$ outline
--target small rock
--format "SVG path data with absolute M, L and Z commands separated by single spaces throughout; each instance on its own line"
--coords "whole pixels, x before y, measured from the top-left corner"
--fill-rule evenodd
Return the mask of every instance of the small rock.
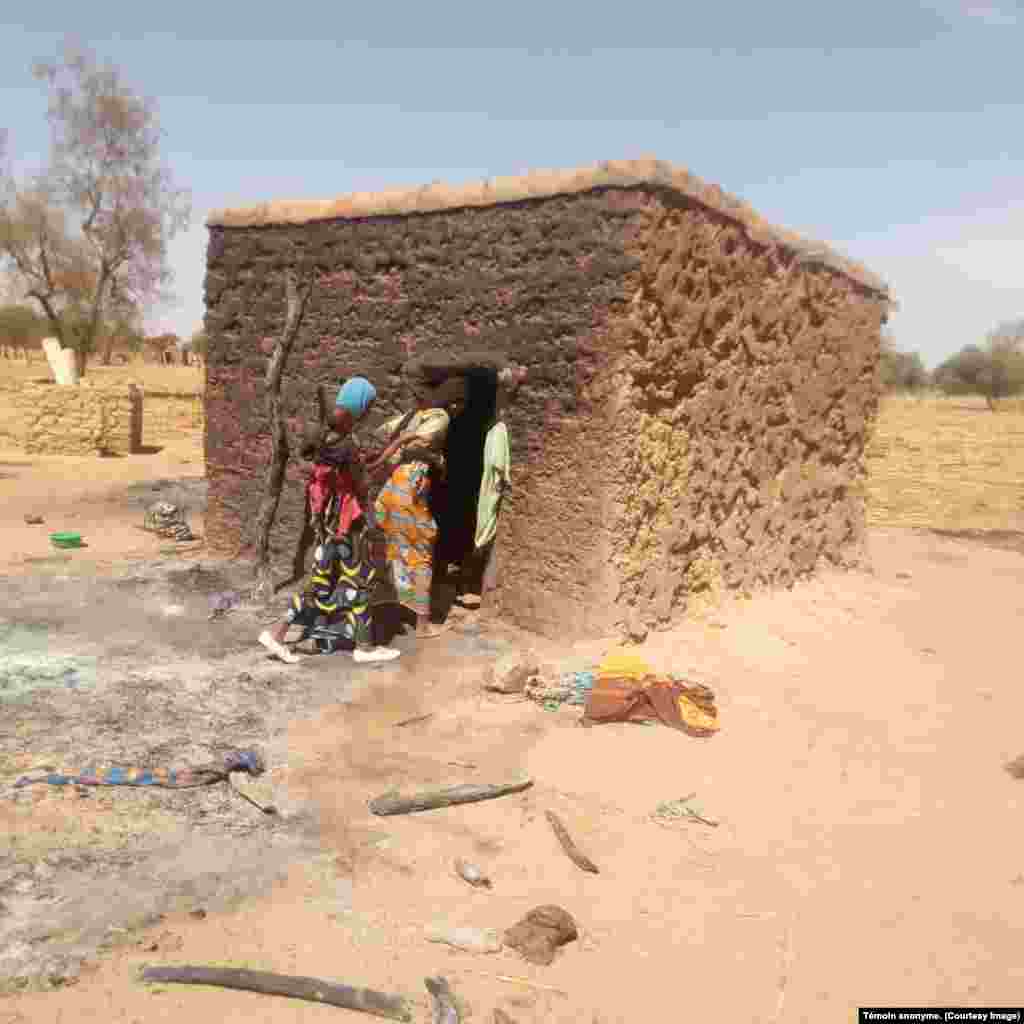
M 555 905 L 545 905 L 532 910 L 519 922 L 504 933 L 504 944 L 515 949 L 528 961 L 540 965 L 548 965 L 552 963 L 558 948 L 578 938 L 578 931 L 575 921 L 564 909 Z
M 253 677 L 250 673 L 246 672 L 240 672 L 237 677 L 237 681 L 244 683 L 252 682 Z
M 529 680 L 538 674 L 539 667 L 536 657 L 531 651 L 515 652 L 503 656 L 487 669 L 485 677 L 484 688 L 489 691 L 507 694 L 519 694 L 524 691 Z
M 907 572 L 896 572 L 896 578 L 902 580 L 910 580 L 913 578 L 911 573 Z
M 207 916 L 207 911 L 201 908 L 197 908 L 189 912 L 191 917 L 197 920 L 205 920 Z
M 454 867 L 457 875 L 469 884 L 475 887 L 486 888 L 491 888 L 491 881 L 480 868 L 469 862 L 457 858 L 454 863 Z
M 24 518 L 25 523 L 29 525 L 40 525 L 44 523 L 44 517 L 37 515 L 27 514 Z

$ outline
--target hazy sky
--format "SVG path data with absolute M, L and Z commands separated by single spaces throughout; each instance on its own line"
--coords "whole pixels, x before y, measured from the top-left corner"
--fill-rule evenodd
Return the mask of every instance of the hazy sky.
M 154 313 L 148 325 L 186 335 L 202 323 L 206 212 L 213 208 L 281 198 L 314 198 L 441 179 L 452 182 L 654 153 L 745 199 L 770 220 L 836 246 L 888 279 L 903 309 L 891 322 L 899 344 L 922 352 L 930 366 L 1002 320 L 1024 316 L 1024 15 L 1020 1 L 870 0 L 840 5 L 813 0 L 717 0 L 712 4 L 519 0 L 514 6 L 456 1 L 357 4 L 308 0 L 292 9 L 277 3 L 179 0 L 170 4 L 49 0 L 39 6 L 16 5 L 24 25 L 0 23 L 0 119 L 19 165 L 32 166 L 46 152 L 45 97 L 29 74 L 33 58 L 53 55 L 67 32 L 121 66 L 129 82 L 160 101 L 166 156 L 179 182 L 193 189 L 194 226 L 172 244 L 178 305 Z

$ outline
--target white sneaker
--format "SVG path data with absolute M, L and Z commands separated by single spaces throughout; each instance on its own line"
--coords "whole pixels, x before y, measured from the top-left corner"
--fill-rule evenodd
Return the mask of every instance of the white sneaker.
M 353 654 L 354 661 L 358 663 L 374 663 L 390 661 L 399 657 L 401 653 L 398 649 L 377 646 L 371 650 L 362 650 L 357 648 Z
M 289 650 L 283 645 L 274 639 L 268 631 L 263 631 L 257 641 L 271 653 L 284 662 L 290 664 L 295 664 L 302 660 L 300 657 Z

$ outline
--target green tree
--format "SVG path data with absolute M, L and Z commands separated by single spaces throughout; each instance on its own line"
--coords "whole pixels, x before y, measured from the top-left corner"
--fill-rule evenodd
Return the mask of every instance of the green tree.
M 30 351 L 38 347 L 47 334 L 47 322 L 29 307 L 17 304 L 0 305 L 0 344 L 8 345 L 21 350 Z
M 205 361 L 207 357 L 207 336 L 204 328 L 198 328 L 192 335 L 189 341 L 189 347 L 194 354 Z
M 902 351 L 898 349 L 891 334 L 887 332 L 883 334 L 880 367 L 881 385 L 885 392 L 918 392 L 927 387 L 930 381 L 929 374 L 919 353 Z
M 189 223 L 191 210 L 187 193 L 174 187 L 169 171 L 160 160 L 161 135 L 155 106 L 124 83 L 117 67 L 98 64 L 93 56 L 66 46 L 58 60 L 38 63 L 33 72 L 48 89 L 51 142 L 48 164 L 38 173 L 19 182 L 9 170 L 0 175 L 0 269 L 7 271 L 23 296 L 37 304 L 50 325 L 50 333 L 75 350 L 81 373 L 97 344 L 109 306 L 130 306 L 139 310 L 164 295 L 171 278 L 166 249 L 171 238 Z
M 985 397 L 990 409 L 994 410 L 999 399 L 1024 392 L 1024 319 L 1000 324 L 988 334 L 983 345 L 968 345 L 942 363 L 936 370 L 935 379 L 937 386 L 948 395 L 978 394 Z

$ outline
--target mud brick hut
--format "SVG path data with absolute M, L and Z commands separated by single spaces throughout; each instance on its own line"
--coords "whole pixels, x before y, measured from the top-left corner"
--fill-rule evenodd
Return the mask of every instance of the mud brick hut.
M 500 610 L 517 623 L 549 635 L 640 634 L 680 617 L 692 595 L 704 588 L 786 584 L 822 564 L 844 564 L 858 556 L 865 521 L 862 494 L 864 444 L 877 407 L 880 330 L 892 305 L 885 284 L 826 248 L 769 226 L 747 206 L 672 165 L 645 160 L 506 178 L 455 188 L 441 186 L 351 195 L 335 200 L 279 202 L 211 215 L 206 283 L 208 355 L 206 454 L 210 488 L 207 534 L 214 550 L 239 553 L 250 542 L 270 449 L 263 381 L 268 356 L 285 322 L 286 271 L 314 285 L 284 376 L 283 399 L 293 431 L 315 413 L 315 388 L 361 373 L 379 385 L 379 416 L 400 407 L 409 373 L 470 373 L 472 408 L 449 442 L 453 492 L 441 530 L 449 559 L 470 536 L 484 422 L 495 400 L 496 370 L 506 360 L 528 367 L 528 377 L 508 411 L 515 486 L 501 522 Z M 293 458 L 272 539 L 274 563 L 290 576 L 304 519 L 301 467 Z

